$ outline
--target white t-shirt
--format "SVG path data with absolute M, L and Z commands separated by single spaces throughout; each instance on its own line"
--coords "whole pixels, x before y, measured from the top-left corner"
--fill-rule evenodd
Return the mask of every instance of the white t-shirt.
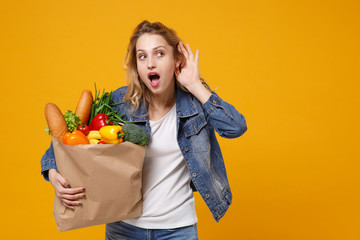
M 138 227 L 152 229 L 159 229 L 176 228 L 194 224 L 198 221 L 196 217 L 194 197 L 190 184 L 191 179 L 189 171 L 184 158 L 177 143 L 176 105 L 175 105 L 160 121 L 150 121 L 151 133 L 151 140 L 147 148 L 143 168 L 143 209 L 141 217 L 133 219 L 123 220 L 127 223 Z

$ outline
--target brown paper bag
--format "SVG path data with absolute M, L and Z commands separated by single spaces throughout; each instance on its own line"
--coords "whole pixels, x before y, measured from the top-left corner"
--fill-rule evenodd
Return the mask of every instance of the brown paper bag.
M 82 200 L 83 205 L 75 207 L 75 211 L 65 207 L 57 196 L 55 197 L 53 214 L 59 231 L 63 231 L 95 225 L 108 223 L 140 216 L 142 209 L 142 169 L 146 148 L 129 142 L 125 142 L 117 145 L 112 144 L 90 145 L 66 145 L 58 141 L 56 138 L 52 137 L 57 166 L 59 171 L 65 179 L 69 181 L 72 187 L 77 187 L 84 186 L 86 189 L 86 198 Z

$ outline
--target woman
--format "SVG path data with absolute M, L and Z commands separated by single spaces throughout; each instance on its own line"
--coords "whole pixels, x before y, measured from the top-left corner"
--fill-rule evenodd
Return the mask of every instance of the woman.
M 200 79 L 198 69 L 199 51 L 194 55 L 188 44 L 184 46 L 174 31 L 158 22 L 151 23 L 143 20 L 136 28 L 131 38 L 127 53 L 127 76 L 128 86 L 120 88 L 112 93 L 114 102 L 126 102 L 118 107 L 119 113 L 125 113 L 128 120 L 141 126 L 151 134 L 151 140 L 147 148 L 143 169 L 143 212 L 141 217 L 108 224 L 106 228 L 106 239 L 146 239 L 150 236 L 154 239 L 198 239 L 196 226 L 197 220 L 195 211 L 193 191 L 198 191 L 211 211 L 214 218 L 217 222 L 225 213 L 232 201 L 232 196 L 229 186 L 221 151 L 215 135 L 215 130 L 221 137 L 232 138 L 241 136 L 247 129 L 244 117 L 232 106 L 224 101 L 207 87 Z M 71 188 L 70 184 L 57 172 L 52 147 L 43 155 L 42 164 L 42 171 L 46 180 L 48 175 L 57 195 L 66 207 L 73 208 L 81 204 L 81 200 L 85 195 L 85 188 Z

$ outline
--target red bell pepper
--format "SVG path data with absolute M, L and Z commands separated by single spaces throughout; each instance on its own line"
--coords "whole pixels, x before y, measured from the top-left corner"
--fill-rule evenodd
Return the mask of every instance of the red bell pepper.
M 91 131 L 96 130 L 94 131 L 99 131 L 101 127 L 109 125 L 113 125 L 113 123 L 106 114 L 97 114 L 92 120 L 89 125 L 89 130 Z

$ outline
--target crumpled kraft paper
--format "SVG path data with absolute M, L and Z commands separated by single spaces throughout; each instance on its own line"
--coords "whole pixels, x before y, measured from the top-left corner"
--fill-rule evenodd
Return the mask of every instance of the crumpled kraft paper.
M 146 147 L 141 146 L 128 142 L 124 142 L 120 144 L 78 145 L 66 145 L 58 141 L 55 137 L 52 138 L 58 170 L 63 177 L 68 180 L 72 187 L 77 187 L 84 186 L 86 189 L 86 198 L 81 199 L 82 206 L 76 206 L 74 211 L 65 207 L 57 196 L 55 197 L 53 214 L 59 231 L 64 231 L 123 220 L 137 217 L 141 215 L 142 209 L 142 169 Z

